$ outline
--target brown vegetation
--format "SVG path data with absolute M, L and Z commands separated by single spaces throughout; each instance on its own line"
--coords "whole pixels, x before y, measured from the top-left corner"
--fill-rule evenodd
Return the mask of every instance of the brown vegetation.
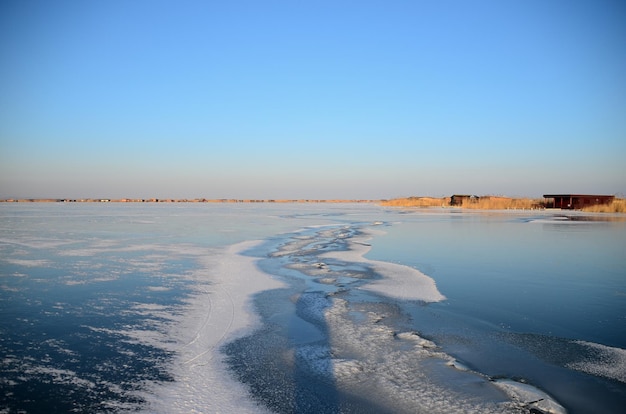
M 510 209 L 538 209 L 543 208 L 543 200 L 539 199 L 517 198 L 513 198 L 494 196 L 479 197 L 463 199 L 459 207 L 469 209 L 501 210 Z M 422 197 L 409 197 L 382 201 L 381 204 L 385 206 L 406 207 L 447 207 L 451 205 L 451 197 L 440 198 Z
M 406 207 L 442 207 L 450 205 L 450 197 L 439 198 L 427 197 L 410 197 L 406 198 L 401 198 L 389 200 L 384 200 L 380 202 L 383 206 Z
M 626 199 L 615 199 L 609 204 L 605 204 L 592 206 L 581 209 L 586 212 L 590 212 L 613 213 L 626 213 Z
M 482 196 L 462 199 L 462 201 L 458 207 L 466 209 L 499 210 L 509 210 L 514 209 L 523 210 L 542 209 L 546 207 L 544 199 L 517 198 L 513 198 L 497 196 Z M 381 201 L 381 205 L 396 207 L 446 207 L 451 206 L 451 197 L 440 198 L 424 197 L 408 197 Z M 582 211 L 588 212 L 611 213 L 626 213 L 626 199 L 615 199 L 610 204 L 596 205 L 583 208 Z
M 514 198 L 490 196 L 479 197 L 477 200 L 463 200 L 461 207 L 471 209 L 499 210 L 514 209 L 520 209 L 524 210 L 533 209 L 539 209 L 543 208 L 543 200 L 539 199 L 519 198 Z

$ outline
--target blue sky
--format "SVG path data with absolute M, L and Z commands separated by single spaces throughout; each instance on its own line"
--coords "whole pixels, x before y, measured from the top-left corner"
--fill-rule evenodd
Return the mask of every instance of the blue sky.
M 401 1 L 22 1 L 4 0 L 0 5 L 0 197 L 361 198 L 373 199 L 417 195 L 441 196 L 460 193 L 536 196 L 552 192 L 626 194 L 626 5 L 621 0 Z

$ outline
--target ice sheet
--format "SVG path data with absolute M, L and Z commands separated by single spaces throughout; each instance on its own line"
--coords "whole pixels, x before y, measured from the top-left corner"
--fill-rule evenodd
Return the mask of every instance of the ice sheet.
M 263 223 L 263 230 L 249 231 L 239 221 L 253 222 L 238 210 L 227 218 L 243 231 L 216 229 L 213 209 L 205 211 L 210 220 L 204 223 L 196 218 L 180 220 L 199 231 L 189 235 L 158 206 L 158 214 L 163 214 L 146 233 L 136 230 L 142 237 L 128 237 L 126 223 L 119 224 L 118 233 L 108 231 L 109 224 L 74 223 L 74 218 L 60 220 L 56 228 L 46 222 L 47 233 L 35 237 L 24 232 L 17 242 L 12 239 L 0 239 L 6 251 L 3 261 L 11 265 L 0 289 L 12 292 L 24 291 L 30 276 L 35 286 L 43 275 L 41 268 L 68 269 L 49 281 L 68 287 L 65 299 L 87 290 L 89 283 L 119 280 L 116 289 L 136 276 L 154 279 L 141 281 L 137 296 L 130 296 L 125 309 L 109 294 L 87 303 L 95 314 L 108 315 L 114 303 L 122 314 L 138 315 L 135 325 L 131 319 L 123 325 L 110 324 L 111 329 L 87 326 L 105 332 L 113 345 L 133 341 L 167 350 L 177 355 L 172 365 L 167 358 L 153 359 L 156 365 L 165 364 L 177 381 L 157 384 L 137 384 L 150 390 L 142 394 L 149 403 L 145 412 L 264 412 L 247 395 L 248 387 L 232 379 L 219 351 L 223 345 L 258 326 L 258 320 L 248 301 L 253 292 L 281 286 L 273 278 L 257 270 L 253 259 L 239 254 L 254 243 L 225 248 L 213 243 L 234 243 L 244 237 L 285 239 L 283 232 L 299 228 L 356 228 L 359 235 L 348 238 L 338 251 L 330 253 L 320 248 L 319 255 L 303 255 L 300 261 L 290 263 L 288 269 L 295 273 L 301 270 L 311 280 L 307 290 L 296 296 L 298 315 L 333 332 L 330 342 L 303 342 L 319 335 L 305 336 L 297 345 L 294 360 L 336 380 L 337 388 L 347 394 L 368 386 L 388 396 L 388 406 L 414 407 L 411 393 L 421 390 L 422 404 L 428 404 L 433 412 L 452 412 L 440 388 L 427 388 L 433 372 L 475 387 L 493 388 L 492 382 L 472 371 L 477 366 L 466 360 L 467 366 L 444 354 L 439 339 L 425 333 L 397 330 L 382 313 L 365 313 L 342 305 L 341 299 L 329 304 L 334 298 L 362 299 L 393 303 L 393 299 L 432 302 L 445 299 L 431 279 L 412 267 L 366 259 L 369 236 L 382 227 L 369 224 L 379 219 L 389 222 L 398 218 L 368 207 L 368 217 L 344 218 L 334 221 L 323 215 L 275 215 L 267 220 L 265 210 L 254 216 L 254 226 Z M 626 383 L 624 350 L 578 341 L 586 357 L 583 362 L 578 358 L 563 366 L 601 377 L 592 380 L 614 379 Z M 85 388 L 90 387 L 78 369 L 51 369 L 29 370 L 60 383 L 75 383 Z M 179 303 L 181 280 L 197 282 L 197 291 L 182 308 Z M 55 302 L 48 313 L 52 315 L 71 314 L 74 303 Z M 63 355 L 71 356 L 71 343 L 44 341 L 45 345 Z M 494 398 L 489 406 L 497 412 L 504 407 L 516 410 L 528 400 L 515 399 L 519 404 L 507 404 Z M 472 402 L 463 395 L 451 403 L 459 412 L 471 412 Z M 465 375 L 441 374 L 445 369 L 432 370 L 432 364 L 443 364 L 452 371 L 463 371 Z M 171 292 L 172 301 L 149 302 L 160 293 Z M 123 347 L 138 362 L 145 357 L 131 347 Z M 203 271 L 194 271 L 189 261 L 203 260 Z M 218 232 L 232 231 L 236 236 L 210 238 Z M 346 294 L 351 290 L 377 294 L 373 300 L 368 294 L 355 293 L 353 298 Z M 429 222 L 420 219 L 418 224 L 429 234 Z M 559 220 L 533 220 L 563 227 Z M 440 245 L 422 252 L 428 258 Z M 359 357 L 337 349 L 364 352 Z M 560 399 L 562 395 L 544 385 L 548 391 Z M 443 232 L 446 243 L 454 236 Z M 303 246 L 317 242 L 302 239 Z M 540 232 L 540 226 L 524 226 Z M 29 366 L 36 367 L 40 360 L 33 360 Z M 120 388 L 116 393 L 121 395 L 129 390 Z M 33 318 L 22 321 L 33 326 Z M 399 347 L 391 353 L 389 345 Z M 103 283 L 95 288 L 108 289 Z M 511 220 L 512 228 L 520 220 Z M 24 362 L 16 359 L 15 366 Z M 452 298 L 454 292 L 445 291 Z
M 574 369 L 592 374 L 601 376 L 626 383 L 626 350 L 619 348 L 611 347 L 600 344 L 583 341 L 574 341 L 578 344 L 587 347 L 595 354 L 595 358 L 582 361 L 575 362 L 568 364 L 568 367 Z

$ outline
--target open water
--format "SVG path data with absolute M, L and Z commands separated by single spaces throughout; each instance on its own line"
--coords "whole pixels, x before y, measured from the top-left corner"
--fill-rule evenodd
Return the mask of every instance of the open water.
M 406 210 L 361 204 L 14 204 L 0 204 L 0 413 L 130 412 L 374 412 L 441 413 L 464 412 L 523 412 L 618 413 L 626 406 L 626 224 L 624 217 L 560 212 L 469 212 L 450 209 Z M 237 325 L 237 305 L 254 318 Z M 243 294 L 256 280 L 255 295 Z

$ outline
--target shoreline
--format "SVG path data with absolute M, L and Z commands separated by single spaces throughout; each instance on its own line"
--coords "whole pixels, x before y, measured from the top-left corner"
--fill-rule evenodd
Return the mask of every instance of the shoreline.
M 9 198 L 5 199 L 0 199 L 0 203 L 378 203 L 384 200 L 350 199 L 237 199 L 233 198 L 215 199 L 196 198 L 192 199 L 182 198 L 183 199 L 165 198 L 148 198 L 144 199 L 140 198 L 135 199 L 127 198 L 116 199 L 104 198 L 87 198 L 77 199 L 55 198 Z
M 426 209 L 436 208 L 454 210 L 483 210 L 487 211 L 502 210 L 531 211 L 580 211 L 590 213 L 626 213 L 626 199 L 616 198 L 609 204 L 597 204 L 582 208 L 558 208 L 550 207 L 550 202 L 544 198 L 516 198 L 501 196 L 483 196 L 465 200 L 461 202 L 454 201 L 454 197 L 409 197 L 389 199 L 246 199 L 224 198 L 217 199 L 195 198 L 191 199 L 157 198 L 75 198 L 10 198 L 0 199 L 0 204 L 5 203 L 100 203 L 163 204 L 189 203 L 194 204 L 254 204 L 258 203 L 263 204 L 376 204 L 384 207 L 399 208 Z

